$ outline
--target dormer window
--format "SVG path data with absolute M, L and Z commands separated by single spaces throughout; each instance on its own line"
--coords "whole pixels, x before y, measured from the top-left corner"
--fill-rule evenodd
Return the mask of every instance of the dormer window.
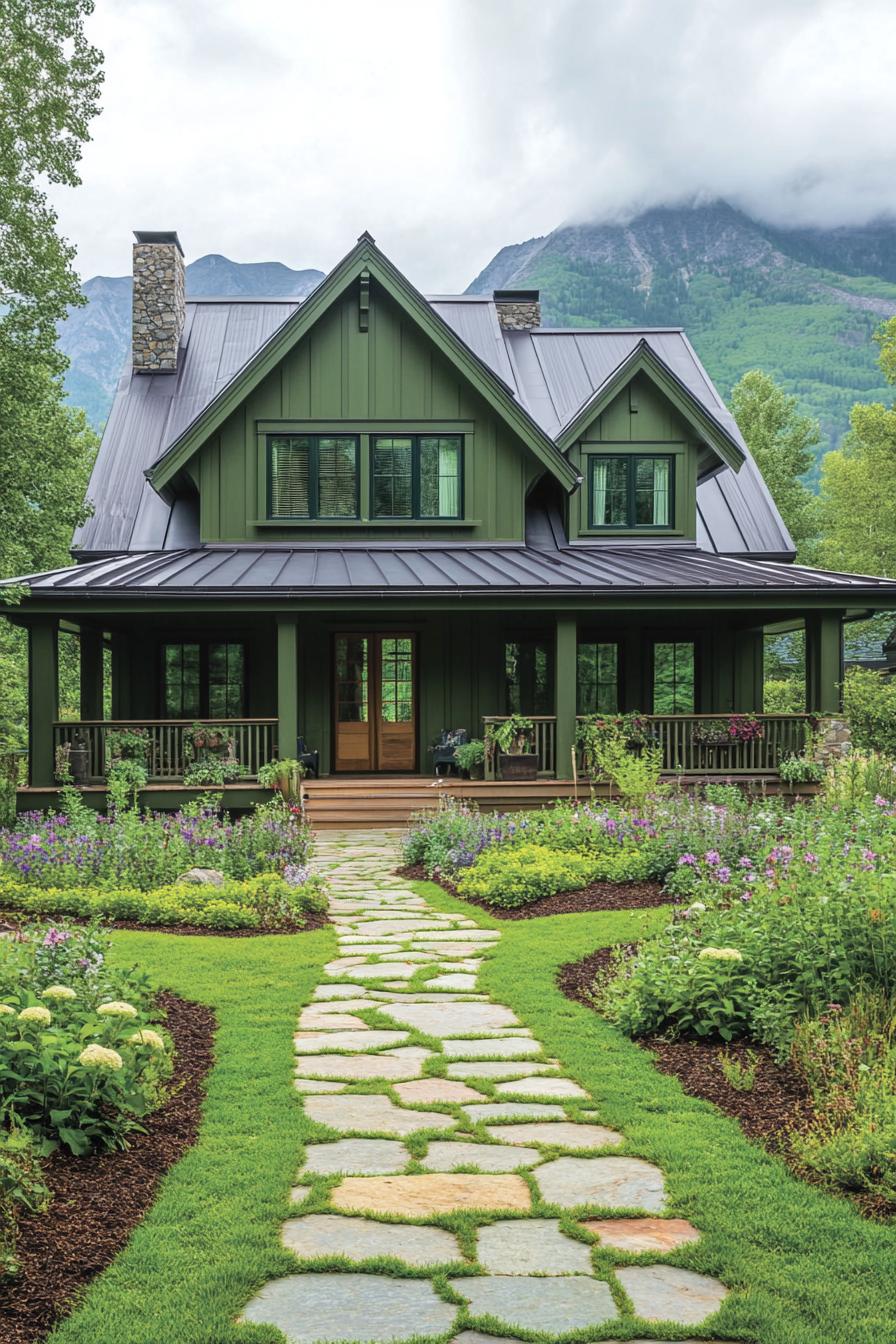
M 669 455 L 627 453 L 616 455 L 593 454 L 590 459 L 589 506 L 589 526 L 593 529 L 617 529 L 633 530 L 670 528 L 673 522 L 673 500 L 674 458 Z
M 458 519 L 462 517 L 463 439 L 461 435 L 376 435 L 371 438 L 371 516 L 378 519 Z
M 271 435 L 268 439 L 268 481 L 269 485 L 268 518 L 273 519 L 354 519 L 359 517 L 359 436 L 302 434 L 298 435 Z

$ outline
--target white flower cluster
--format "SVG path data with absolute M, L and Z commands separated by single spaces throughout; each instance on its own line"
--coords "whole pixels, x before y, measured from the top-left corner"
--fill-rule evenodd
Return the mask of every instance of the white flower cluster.
M 112 1070 L 120 1070 L 123 1066 L 122 1056 L 115 1050 L 94 1043 L 84 1047 L 79 1056 L 79 1062 L 83 1067 Z
M 137 1009 L 133 1006 L 123 1001 L 112 1001 L 99 1005 L 96 1010 L 97 1015 L 103 1016 L 127 1018 L 135 1018 L 139 1015 Z
M 730 947 L 723 947 L 719 948 L 707 946 L 700 951 L 698 955 L 698 959 L 705 960 L 728 961 L 743 961 L 743 955 L 738 949 Z

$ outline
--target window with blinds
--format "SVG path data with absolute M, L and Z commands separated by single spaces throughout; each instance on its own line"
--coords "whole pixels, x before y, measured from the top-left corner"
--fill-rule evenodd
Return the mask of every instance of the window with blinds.
M 674 522 L 673 502 L 674 460 L 670 455 L 634 454 L 620 455 L 592 454 L 590 462 L 589 503 L 589 527 L 593 529 L 607 528 L 650 529 L 670 528 Z
M 268 517 L 272 519 L 346 519 L 359 517 L 359 439 L 355 436 L 308 435 L 275 435 L 268 438 Z
M 376 435 L 372 441 L 371 464 L 371 509 L 373 517 L 385 519 L 459 519 L 463 512 L 463 441 L 460 435 L 417 435 L 391 436 Z

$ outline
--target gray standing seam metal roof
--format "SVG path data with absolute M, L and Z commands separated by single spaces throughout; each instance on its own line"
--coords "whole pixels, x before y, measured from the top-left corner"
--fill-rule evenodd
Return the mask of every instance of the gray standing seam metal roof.
M 720 421 L 743 447 L 747 460 L 737 475 L 727 468 L 698 485 L 698 546 L 721 554 L 793 555 L 792 542 L 735 424 L 683 333 L 676 329 L 504 331 L 499 324 L 495 303 L 487 297 L 439 297 L 430 300 L 434 309 L 511 390 L 532 417 L 552 438 L 642 340 L 646 340 L 713 417 Z M 134 374 L 128 367 L 120 380 L 88 490 L 95 511 L 75 535 L 74 550 L 87 554 L 176 549 L 199 537 L 188 513 L 160 499 L 143 475 L 299 306 L 299 300 L 189 300 L 176 374 Z
M 591 596 L 603 593 L 713 592 L 744 596 L 793 592 L 795 602 L 801 595 L 838 593 L 847 603 L 862 602 L 864 595 L 896 601 L 896 581 L 841 574 L 782 563 L 719 556 L 694 549 L 672 549 L 661 546 L 541 549 L 522 546 L 483 545 L 353 544 L 346 545 L 242 546 L 215 545 L 176 551 L 121 555 L 26 578 L 32 597 L 72 598 L 191 596 L 197 598 L 266 595 L 285 598 L 352 592 L 419 597 L 422 592 L 445 596 L 541 593 Z

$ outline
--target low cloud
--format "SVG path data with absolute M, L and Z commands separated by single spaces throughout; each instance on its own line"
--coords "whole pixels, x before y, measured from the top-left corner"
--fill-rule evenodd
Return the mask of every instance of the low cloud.
M 100 0 L 90 31 L 106 54 L 105 108 L 85 153 L 82 188 L 55 195 L 63 228 L 78 246 L 82 274 L 127 272 L 131 228 L 178 228 L 189 257 L 217 251 L 239 260 L 276 260 L 328 269 L 367 227 L 416 283 L 429 292 L 462 289 L 499 247 L 571 222 L 623 217 L 649 205 L 720 196 L 773 223 L 858 224 L 896 210 L 892 53 L 896 46 L 896 12 L 889 0 L 613 0 L 378 0 L 298 0 L 190 0 Z

